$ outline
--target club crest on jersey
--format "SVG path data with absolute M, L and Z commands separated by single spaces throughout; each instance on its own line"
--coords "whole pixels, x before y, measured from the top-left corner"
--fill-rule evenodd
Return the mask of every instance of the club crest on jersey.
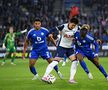
M 64 35 L 64 37 L 69 38 L 73 38 L 74 33 L 72 32 L 66 31 Z
M 65 34 L 64 37 L 68 38 L 72 38 L 74 36 L 72 35 Z
M 41 41 L 41 37 L 37 37 L 37 41 Z

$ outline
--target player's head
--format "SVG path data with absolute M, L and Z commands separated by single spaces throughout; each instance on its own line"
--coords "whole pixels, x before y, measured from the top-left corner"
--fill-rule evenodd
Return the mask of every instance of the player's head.
M 35 29 L 38 30 L 41 28 L 41 22 L 40 18 L 36 18 L 34 21 L 34 25 L 33 23 Z
M 11 25 L 9 28 L 9 33 L 13 33 L 14 29 L 13 25 L 12 27 Z
M 90 29 L 90 25 L 86 24 L 83 24 L 81 28 L 86 28 L 89 32 Z
M 71 29 L 75 28 L 76 26 L 79 22 L 77 18 L 71 18 L 68 25 L 68 28 Z
M 85 37 L 88 32 L 88 28 L 82 26 L 80 30 L 80 33 L 82 37 Z

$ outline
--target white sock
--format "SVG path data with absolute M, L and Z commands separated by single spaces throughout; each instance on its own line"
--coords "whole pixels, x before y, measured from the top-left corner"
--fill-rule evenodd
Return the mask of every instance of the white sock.
M 79 62 L 75 60 L 75 61 L 72 62 L 70 72 L 70 80 L 73 80 L 77 70 L 78 63 Z
M 58 61 L 53 61 L 47 66 L 46 71 L 43 77 L 47 77 L 53 69 L 58 63 Z

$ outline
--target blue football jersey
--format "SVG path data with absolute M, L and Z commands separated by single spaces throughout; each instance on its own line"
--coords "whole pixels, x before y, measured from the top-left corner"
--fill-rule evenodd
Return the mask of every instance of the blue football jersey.
M 91 34 L 88 33 L 84 39 L 81 39 L 80 32 L 79 30 L 77 33 L 76 31 L 75 38 L 75 42 L 76 50 L 78 50 L 78 49 L 83 51 L 85 53 L 93 50 L 90 48 L 91 43 L 92 44 L 94 44 L 95 48 L 95 53 L 98 53 L 99 47 L 99 46 L 97 42 L 95 40 L 91 35 Z
M 39 30 L 35 30 L 35 28 L 33 28 L 28 32 L 27 39 L 31 41 L 32 47 L 32 49 L 39 50 L 41 50 L 45 48 L 49 48 L 47 46 L 46 36 L 47 38 L 49 34 L 49 31 L 45 28 L 41 27 L 41 29 Z

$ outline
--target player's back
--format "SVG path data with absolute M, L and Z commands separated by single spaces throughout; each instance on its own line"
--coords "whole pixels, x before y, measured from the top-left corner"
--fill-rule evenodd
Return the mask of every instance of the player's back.
M 40 50 L 44 48 L 47 48 L 47 44 L 46 37 L 48 36 L 49 32 L 48 30 L 42 27 L 41 28 L 40 30 L 36 30 L 33 28 L 29 31 L 27 36 L 28 38 L 29 39 L 30 39 L 33 49 Z

